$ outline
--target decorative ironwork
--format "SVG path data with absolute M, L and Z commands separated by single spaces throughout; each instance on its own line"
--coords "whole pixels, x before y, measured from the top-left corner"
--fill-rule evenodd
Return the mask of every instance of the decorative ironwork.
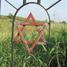
M 43 25 L 44 27 L 49 24 L 44 22 L 36 22 L 31 12 L 25 21 L 25 22 L 22 22 L 18 24 L 18 26 L 17 26 L 17 32 L 14 38 L 14 40 L 15 42 L 24 43 L 25 47 L 28 50 L 28 53 L 31 53 L 34 48 L 36 44 L 39 44 L 39 43 L 42 44 L 42 43 L 46 45 L 46 41 L 44 37 L 44 34 L 43 34 Z M 35 26 L 40 28 L 36 28 L 36 31 L 39 33 L 37 36 L 34 41 L 29 41 L 24 39 L 24 30 L 25 30 L 25 26 Z M 30 17 L 32 19 L 32 22 L 29 22 Z M 29 49 L 28 44 L 31 44 L 31 47 Z M 41 38 L 42 42 L 38 42 Z M 18 38 L 20 37 L 20 39 L 17 41 Z M 21 28 L 19 27 L 18 26 L 21 26 Z M 40 27 L 39 26 L 40 26 Z M 23 27 L 23 28 L 22 27 Z
M 23 5 L 18 8 L 17 8 L 7 0 L 4 0 L 14 8 L 16 9 L 16 11 L 13 18 L 12 24 L 12 28 L 11 41 L 11 67 L 13 67 L 13 49 L 14 41 L 13 43 L 14 35 L 14 24 L 16 16 L 19 10 L 25 6 L 29 4 L 36 4 L 42 7 L 46 12 L 48 16 L 49 22 L 49 38 L 50 36 L 50 17 L 48 12 L 47 11 L 55 5 L 61 1 L 62 0 L 59 0 L 46 9 L 44 8 L 45 7 L 40 4 L 41 0 L 37 0 L 37 2 L 32 2 L 26 3 L 26 0 L 23 0 Z M 41 36 L 39 37 L 42 37 L 42 34 L 40 32 Z M 45 26 L 41 27 L 44 28 L 44 27 Z M 37 40 L 38 42 L 38 39 Z

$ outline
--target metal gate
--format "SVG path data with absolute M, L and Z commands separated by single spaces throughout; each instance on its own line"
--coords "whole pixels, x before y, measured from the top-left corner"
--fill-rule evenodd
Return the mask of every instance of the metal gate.
M 37 0 L 37 2 L 29 2 L 27 3 L 26 0 L 23 0 L 23 3 L 22 6 L 20 6 L 19 8 L 16 7 L 10 3 L 8 0 L 5 0 L 8 4 L 11 5 L 12 7 L 15 8 L 16 11 L 13 17 L 13 20 L 12 20 L 12 33 L 11 33 L 11 67 L 16 67 L 14 66 L 14 33 L 15 31 L 14 31 L 14 28 L 15 28 L 15 20 L 16 20 L 17 13 L 19 12 L 19 10 L 21 10 L 21 8 L 23 8 L 25 6 L 31 4 L 39 5 L 41 8 L 44 9 L 44 11 L 45 11 L 48 17 L 48 20 L 50 20 L 48 21 L 48 32 L 50 33 L 48 34 L 48 41 L 46 41 L 46 43 L 48 47 L 48 44 L 54 44 L 51 42 L 51 23 L 52 22 L 50 18 L 50 16 L 48 12 L 49 9 L 51 9 L 55 5 L 60 2 L 61 0 L 59 0 L 47 8 L 46 8 L 43 5 L 41 5 L 41 0 Z M 33 44 L 36 45 L 36 42 L 42 37 L 42 33 L 45 26 L 44 26 L 44 23 L 42 24 L 42 31 L 39 32 L 40 35 L 38 36 L 38 39 L 35 39 L 36 41 L 35 40 Z M 29 24 L 25 24 L 25 23 L 23 24 L 23 23 L 21 24 L 23 26 L 31 25 L 32 26 L 34 25 L 34 26 L 38 26 L 38 23 L 32 23 L 32 24 L 29 23 Z M 29 47 L 25 43 L 22 43 L 25 44 L 27 50 Z M 65 35 L 66 33 L 64 33 L 64 41 L 65 41 Z M 24 42 L 24 40 L 22 40 L 22 38 L 21 39 L 23 42 Z M 40 26 L 41 24 L 39 24 Z M 65 42 L 63 42 L 65 44 Z M 30 15 L 31 15 L 31 12 Z M 28 17 L 29 18 L 29 17 Z M 34 20 L 34 19 L 33 19 Z M 59 33 L 59 32 L 58 32 Z M 21 37 L 21 36 L 20 36 Z M 34 43 L 35 43 L 35 44 Z M 61 43 L 60 43 L 61 44 Z M 28 48 L 27 47 L 28 47 Z M 8 67 L 8 66 L 7 67 Z

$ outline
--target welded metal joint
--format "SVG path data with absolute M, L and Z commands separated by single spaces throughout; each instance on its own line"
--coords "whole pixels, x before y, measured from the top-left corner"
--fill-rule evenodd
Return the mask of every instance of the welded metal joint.
M 26 3 L 26 0 L 23 0 L 23 5 L 27 4 Z
M 37 0 L 37 4 L 40 4 L 41 2 L 41 0 Z

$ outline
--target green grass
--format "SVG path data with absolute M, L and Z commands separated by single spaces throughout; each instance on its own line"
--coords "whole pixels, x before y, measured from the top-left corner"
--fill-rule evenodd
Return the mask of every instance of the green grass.
M 13 62 L 14 67 L 51 67 L 49 66 L 54 67 L 64 67 L 65 57 L 65 50 L 67 47 L 66 48 L 67 40 L 67 34 L 66 36 L 67 30 L 67 25 L 66 23 L 64 28 L 64 23 L 51 23 L 51 35 L 49 40 L 48 33 L 46 39 L 48 42 L 47 44 L 49 45 L 47 47 L 42 44 L 41 45 L 37 45 L 34 49 L 32 54 L 28 54 L 26 50 L 27 49 L 25 49 L 23 44 L 19 44 L 15 43 L 13 47 L 14 47 L 13 58 L 14 61 Z M 11 22 L 12 20 L 10 18 L 6 17 L 1 16 L 3 17 L 0 19 L 0 67 L 10 67 L 11 59 Z M 64 39 L 65 39 L 65 43 L 64 44 Z M 65 35 L 65 38 L 64 37 Z

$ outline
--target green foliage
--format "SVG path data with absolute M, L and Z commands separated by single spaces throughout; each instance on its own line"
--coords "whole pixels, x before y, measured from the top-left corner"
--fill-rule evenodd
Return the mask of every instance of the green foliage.
M 28 53 L 24 47 L 24 46 L 25 45 L 21 44 L 14 43 L 13 48 L 14 48 L 13 51 L 13 66 L 16 67 L 64 67 L 65 57 L 65 50 L 67 47 L 66 48 L 67 40 L 67 34 L 66 36 L 67 30 L 67 24 L 65 24 L 65 30 L 64 27 L 63 23 L 52 23 L 51 26 L 51 34 L 50 39 L 48 36 L 46 37 L 47 41 L 47 46 L 43 45 L 44 44 L 38 45 L 36 46 L 33 51 L 32 54 L 28 54 Z M 11 59 L 11 35 L 10 37 L 11 33 L 11 25 L 10 20 L 12 19 L 0 19 L 0 67 L 10 67 Z M 36 35 L 35 33 L 34 35 Z M 33 40 L 33 37 L 32 38 Z

